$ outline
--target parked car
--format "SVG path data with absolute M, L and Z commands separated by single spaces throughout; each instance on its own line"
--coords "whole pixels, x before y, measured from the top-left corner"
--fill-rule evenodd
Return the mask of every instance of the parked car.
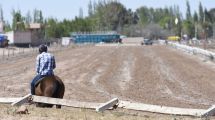
M 141 45 L 152 45 L 153 44 L 153 40 L 149 39 L 144 39 L 141 43 Z

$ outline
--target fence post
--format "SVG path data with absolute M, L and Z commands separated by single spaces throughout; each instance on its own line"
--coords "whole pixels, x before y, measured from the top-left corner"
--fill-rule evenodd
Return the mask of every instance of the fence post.
M 10 52 L 9 54 L 10 50 L 8 49 L 7 48 L 8 54 L 8 58 L 9 56 Z
M 13 50 L 13 53 L 12 53 L 14 57 L 14 48 Z
M 4 60 L 4 47 L 3 49 L 3 54 L 2 55 Z

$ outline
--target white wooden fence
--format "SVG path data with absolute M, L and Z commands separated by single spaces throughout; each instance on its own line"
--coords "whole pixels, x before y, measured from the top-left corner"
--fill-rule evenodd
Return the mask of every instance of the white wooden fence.
M 7 48 L 0 48 L 0 60 L 2 60 L 6 59 L 6 60 L 10 58 L 18 56 L 22 56 L 25 55 L 25 56 L 38 54 L 38 47 L 20 48 L 22 47 L 9 47 Z M 57 44 L 58 45 L 53 45 L 48 47 L 48 51 L 53 53 L 59 51 L 63 50 L 70 47 L 71 46 L 64 46 Z
M 213 61 L 215 60 L 215 53 L 211 51 L 206 50 L 199 48 L 185 45 L 174 42 L 172 42 L 168 41 L 168 45 L 179 50 L 192 54 L 201 56 L 205 58 L 209 59 Z M 160 40 L 159 43 L 161 44 L 165 44 L 165 41 L 164 40 Z

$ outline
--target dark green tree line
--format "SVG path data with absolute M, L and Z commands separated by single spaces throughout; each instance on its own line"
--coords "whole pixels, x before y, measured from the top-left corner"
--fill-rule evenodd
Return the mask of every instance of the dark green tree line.
M 149 31 L 154 32 L 161 33 L 166 33 L 160 36 L 176 35 L 181 36 L 179 35 L 187 34 L 190 38 L 195 37 L 201 38 L 203 32 L 207 32 L 208 37 L 212 36 L 215 18 L 215 8 L 208 10 L 199 2 L 199 10 L 192 13 L 192 9 L 188 0 L 186 2 L 187 9 L 186 14 L 184 19 L 178 6 L 173 6 L 162 8 L 150 8 L 143 5 L 143 6 L 134 11 L 126 8 L 123 4 L 116 0 L 104 0 L 96 2 L 90 0 L 88 6 L 88 16 L 84 17 L 82 8 L 80 8 L 79 15 L 72 20 L 67 19 L 60 21 L 54 18 L 44 18 L 41 10 L 34 9 L 33 12 L 28 11 L 23 17 L 21 11 L 17 10 L 18 11 L 13 10 L 12 12 L 13 20 L 11 25 L 7 22 L 5 22 L 5 26 L 7 26 L 7 31 L 12 26 L 12 30 L 26 30 L 26 26 L 27 26 L 31 23 L 41 23 L 44 27 L 46 36 L 59 38 L 63 36 L 70 36 L 71 32 L 83 32 L 106 31 L 116 31 L 122 34 L 129 36 L 143 36 L 143 32 L 149 34 Z M 3 11 L 0 6 L 0 20 L 3 19 Z M 178 20 L 177 25 L 175 22 L 176 18 Z M 153 36 L 160 37 L 157 36 L 153 33 Z M 160 30 L 160 32 L 156 31 Z

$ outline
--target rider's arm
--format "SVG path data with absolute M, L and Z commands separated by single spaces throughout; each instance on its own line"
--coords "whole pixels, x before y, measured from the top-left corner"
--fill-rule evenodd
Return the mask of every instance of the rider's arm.
M 56 57 L 52 56 L 53 68 L 54 70 L 56 67 L 55 58 Z
M 40 59 L 39 54 L 36 59 L 36 72 L 38 75 L 40 68 Z

